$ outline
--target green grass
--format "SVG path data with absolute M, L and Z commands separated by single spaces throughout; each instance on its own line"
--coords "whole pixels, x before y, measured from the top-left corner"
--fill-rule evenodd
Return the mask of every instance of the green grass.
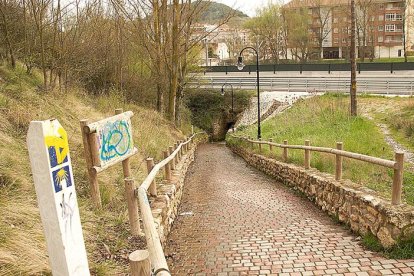
M 407 240 L 401 240 L 397 241 L 396 245 L 389 248 L 384 248 L 379 241 L 377 237 L 376 237 L 370 232 L 362 237 L 362 244 L 368 249 L 375 252 L 378 252 L 384 255 L 388 258 L 393 259 L 409 259 L 414 258 L 414 237 Z
M 286 139 L 289 144 L 304 145 L 305 140 L 311 140 L 311 145 L 335 148 L 337 142 L 343 142 L 344 150 L 386 159 L 393 160 L 394 155 L 390 146 L 385 142 L 383 134 L 374 122 L 361 116 L 349 117 L 349 98 L 339 95 L 331 94 L 299 101 L 290 109 L 269 120 L 262 123 L 262 136 L 265 141 L 272 137 L 274 142 L 281 142 Z M 344 158 L 343 173 L 343 178 L 351 180 L 358 185 L 362 185 L 372 189 L 385 198 L 390 198 L 393 170 L 355 160 Z M 321 153 L 311 153 L 311 166 L 323 172 L 334 174 L 335 166 L 335 156 Z M 413 175 L 406 172 L 404 186 L 404 199 L 410 204 L 414 204 L 414 188 Z M 289 150 L 289 162 L 303 166 L 304 154 L 303 150 Z M 262 154 L 281 160 L 282 149 L 277 149 L 270 153 L 267 146 L 263 146 Z M 253 125 L 242 130 L 237 134 L 246 136 L 257 137 L 257 126 Z M 259 151 L 256 147 L 254 151 Z

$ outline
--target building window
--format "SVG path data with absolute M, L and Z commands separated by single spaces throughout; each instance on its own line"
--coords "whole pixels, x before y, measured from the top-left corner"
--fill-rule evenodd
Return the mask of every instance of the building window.
M 373 22 L 375 21 L 375 16 L 371 16 L 370 20 Z
M 380 9 L 384 9 L 384 4 L 380 4 L 379 7 Z
M 396 25 L 396 31 L 400 32 L 403 31 L 403 26 L 401 25 Z
M 385 20 L 388 21 L 395 21 L 396 17 L 396 14 L 394 13 L 389 13 L 391 14 L 386 14 L 385 16 Z
M 346 44 L 347 43 L 346 38 L 342 38 L 342 43 Z
M 338 38 L 334 38 L 334 44 L 338 44 L 339 43 L 339 39 Z
M 380 25 L 379 27 L 378 25 L 378 31 L 384 31 L 384 26 Z
M 396 14 L 396 20 L 398 21 L 402 21 L 403 19 L 402 14 Z
M 378 42 L 383 42 L 383 36 L 378 36 Z
M 395 24 L 389 24 L 385 25 L 385 31 L 388 32 L 395 32 L 396 28 L 395 29 Z
M 346 28 L 342 28 L 342 33 L 348 33 L 348 29 Z
M 379 15 L 378 18 L 379 21 L 384 21 L 384 15 Z

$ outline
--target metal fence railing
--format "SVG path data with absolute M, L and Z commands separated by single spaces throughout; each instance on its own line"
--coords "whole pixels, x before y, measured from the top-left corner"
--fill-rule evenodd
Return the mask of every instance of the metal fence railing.
M 350 88 L 350 83 L 347 78 L 325 77 L 318 78 L 314 77 L 303 78 L 299 77 L 260 77 L 260 88 L 278 91 L 295 92 L 349 92 Z M 414 91 L 414 81 L 410 78 L 359 78 L 357 82 L 357 90 L 361 93 L 391 94 L 408 95 L 412 96 Z M 190 82 L 189 85 L 194 87 L 211 88 L 219 88 L 225 83 L 230 84 L 239 89 L 252 89 L 256 87 L 257 82 L 255 77 L 210 76 L 206 76 Z
M 329 63 L 317 64 L 308 63 L 304 64 L 267 64 L 259 65 L 260 72 L 283 72 L 290 71 L 303 72 L 312 71 L 325 72 L 346 71 L 350 71 L 351 67 L 349 63 Z M 393 73 L 394 71 L 407 70 L 414 70 L 414 62 L 398 62 L 392 63 L 357 63 L 357 69 L 359 72 L 376 71 L 387 71 Z M 227 65 L 225 66 L 212 66 L 202 67 L 205 72 L 220 72 L 224 73 L 239 72 L 239 71 L 235 65 Z M 256 65 L 246 65 L 242 71 L 243 72 L 256 72 Z

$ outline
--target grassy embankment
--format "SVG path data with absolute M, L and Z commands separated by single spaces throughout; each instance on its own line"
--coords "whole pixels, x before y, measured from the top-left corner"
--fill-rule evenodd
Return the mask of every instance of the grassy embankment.
M 127 209 L 124 197 L 124 187 L 121 166 L 116 166 L 99 175 L 103 208 L 99 210 L 94 210 L 90 199 L 81 139 L 79 120 L 86 118 L 97 120 L 113 115 L 115 108 L 120 107 L 134 112 L 133 123 L 135 144 L 139 150 L 139 154 L 131 159 L 132 172 L 137 182 L 142 181 L 146 174 L 145 158 L 150 156 L 160 160 L 162 156 L 162 151 L 178 139 L 183 137 L 182 132 L 174 127 L 152 110 L 126 103 L 121 96 L 114 94 L 103 96 L 91 96 L 79 90 L 73 90 L 63 94 L 56 91 L 45 93 L 38 90 L 42 80 L 37 76 L 27 76 L 21 68 L 14 71 L 0 66 L 0 238 L 0 275 L 49 275 L 50 273 L 45 242 L 38 210 L 25 139 L 30 121 L 57 118 L 68 133 L 73 168 L 83 229 L 91 271 L 95 275 L 116 275 L 128 272 L 127 254 L 143 246 L 142 240 L 130 238 Z M 189 132 L 189 124 L 183 130 Z
M 349 105 L 348 98 L 338 95 L 326 95 L 300 101 L 287 111 L 267 121 L 262 124 L 262 135 L 265 140 L 272 138 L 276 142 L 281 142 L 286 139 L 291 144 L 303 145 L 305 140 L 310 140 L 312 145 L 336 148 L 336 142 L 344 142 L 344 150 L 392 160 L 394 156 L 392 149 L 384 140 L 384 136 L 373 121 L 361 116 L 350 118 L 348 110 Z M 343 178 L 352 180 L 355 184 L 365 186 L 375 191 L 381 196 L 390 199 L 393 170 L 367 163 L 344 158 Z M 321 153 L 311 153 L 311 166 L 323 172 L 334 174 L 335 166 L 335 156 Z M 404 177 L 404 184 L 403 199 L 410 204 L 414 204 L 414 174 L 406 171 Z M 289 162 L 303 165 L 304 154 L 302 150 L 289 150 Z M 257 137 L 257 126 L 255 125 L 239 131 L 241 135 Z M 281 160 L 281 148 L 270 153 L 268 147 L 263 147 L 263 153 Z M 232 138 L 229 142 L 236 142 Z
M 414 98 L 407 98 L 397 97 L 391 98 L 377 97 L 368 100 L 364 99 L 361 101 L 366 113 L 370 114 L 377 122 L 385 124 L 389 127 L 391 136 L 399 143 L 414 153 Z

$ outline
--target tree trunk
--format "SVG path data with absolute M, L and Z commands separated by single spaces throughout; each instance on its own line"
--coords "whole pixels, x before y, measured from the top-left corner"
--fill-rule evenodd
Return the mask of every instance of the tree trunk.
M 10 56 L 10 63 L 13 69 L 17 68 L 16 67 L 16 62 L 12 45 L 10 36 L 9 34 L 7 21 L 6 17 L 6 13 L 4 10 L 5 6 L 3 6 L 3 2 L 0 6 L 0 12 L 2 16 L 3 22 L 3 26 L 4 34 L 6 42 L 7 51 Z

